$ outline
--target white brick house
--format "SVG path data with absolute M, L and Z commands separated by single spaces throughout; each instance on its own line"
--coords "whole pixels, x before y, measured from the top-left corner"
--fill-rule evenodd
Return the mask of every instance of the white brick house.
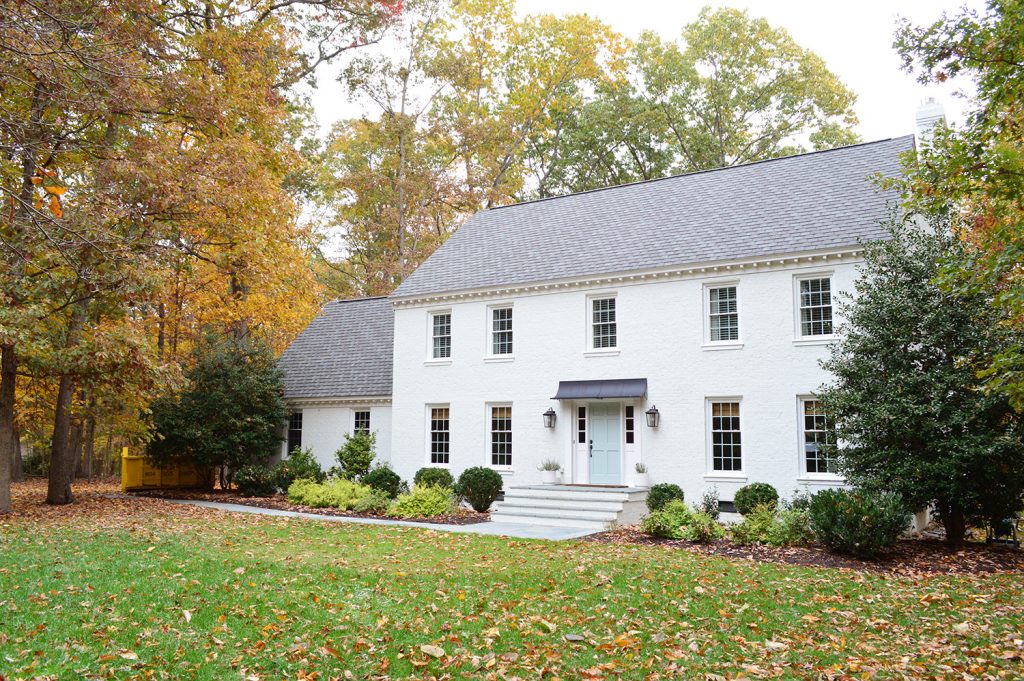
M 448 466 L 455 475 L 468 466 L 492 466 L 506 477 L 506 487 L 540 483 L 539 462 L 552 458 L 561 463 L 566 483 L 628 486 L 636 482 L 635 463 L 647 465 L 651 482 L 677 482 L 692 500 L 713 485 L 726 501 L 746 482 L 768 481 L 786 496 L 801 485 L 813 489 L 842 483 L 814 445 L 823 436 L 813 392 L 829 378 L 819 365 L 838 326 L 835 296 L 852 289 L 862 242 L 885 236 L 880 225 L 896 197 L 878 190 L 870 176 L 899 172 L 898 154 L 913 148 L 912 136 L 502 207 L 475 214 L 387 300 L 393 311 L 393 351 L 391 355 L 390 430 L 381 451 L 405 480 L 426 465 Z M 313 426 L 304 405 L 303 427 L 315 441 L 332 439 L 327 423 Z M 291 348 L 281 361 L 291 379 L 293 374 Z M 303 380 L 331 371 L 313 364 Z M 291 396 L 298 407 L 303 399 L 297 382 Z M 340 431 L 345 422 L 340 414 L 329 419 Z M 648 411 L 657 411 L 657 427 L 648 425 Z

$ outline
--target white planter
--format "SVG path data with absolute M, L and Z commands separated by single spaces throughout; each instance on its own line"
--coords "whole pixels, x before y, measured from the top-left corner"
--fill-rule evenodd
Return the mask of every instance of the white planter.
M 634 473 L 634 486 L 639 487 L 650 487 L 650 482 L 649 473 Z
M 541 471 L 542 477 L 542 484 L 557 484 L 559 475 L 559 471 L 543 470 Z

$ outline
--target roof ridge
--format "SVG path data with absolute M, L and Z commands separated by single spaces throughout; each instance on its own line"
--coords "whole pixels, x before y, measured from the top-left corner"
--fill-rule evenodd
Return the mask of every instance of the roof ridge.
M 828 153 L 901 140 L 915 137 L 911 134 L 817 150 L 791 155 L 753 161 L 741 164 L 693 171 L 660 177 L 572 192 L 556 196 L 544 197 L 495 206 L 485 210 L 490 211 L 550 201 L 577 196 L 653 183 L 696 175 L 706 174 L 803 157 Z

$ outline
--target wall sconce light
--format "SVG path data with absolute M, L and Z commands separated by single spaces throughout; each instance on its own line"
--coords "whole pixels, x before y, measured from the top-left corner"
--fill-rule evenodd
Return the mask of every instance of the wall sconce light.
M 660 421 L 660 413 L 656 406 L 652 405 L 652 407 L 645 412 L 647 424 L 648 427 L 653 428 L 658 428 Z
M 547 411 L 543 413 L 543 422 L 545 428 L 553 428 L 555 424 L 556 418 L 556 413 L 553 409 L 549 407 Z

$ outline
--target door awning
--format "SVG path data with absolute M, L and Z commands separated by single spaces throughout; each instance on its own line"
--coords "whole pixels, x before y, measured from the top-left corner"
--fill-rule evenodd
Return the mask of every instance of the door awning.
M 552 399 L 561 400 L 590 399 L 638 398 L 646 396 L 647 386 L 647 379 L 643 378 L 629 379 L 591 380 L 573 381 L 560 381 L 556 395 Z

